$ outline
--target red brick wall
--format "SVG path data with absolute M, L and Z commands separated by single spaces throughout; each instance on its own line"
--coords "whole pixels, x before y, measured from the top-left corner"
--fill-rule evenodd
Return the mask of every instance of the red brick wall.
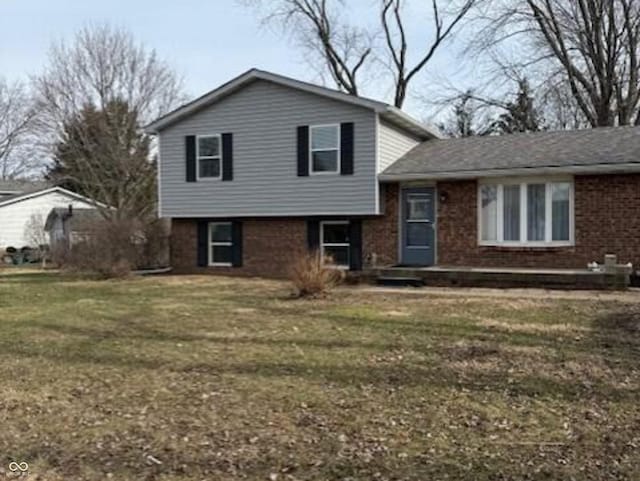
M 636 266 L 640 266 L 640 175 L 600 175 L 596 176 L 575 176 L 575 246 L 552 248 L 526 248 L 480 247 L 477 241 L 477 185 L 475 181 L 462 181 L 442 182 L 438 184 L 438 193 L 447 192 L 448 201 L 439 205 L 437 230 L 438 246 L 438 265 L 516 267 L 583 268 L 590 261 L 603 262 L 605 253 L 617 254 L 619 262 L 631 262 Z
M 378 217 L 365 219 L 363 221 L 363 259 L 365 267 L 369 264 L 374 253 L 378 265 L 393 265 L 397 263 L 399 234 L 398 213 L 398 184 L 381 184 L 381 200 L 383 204 L 383 215 Z
M 172 265 L 176 273 L 220 273 L 238 275 L 272 277 L 286 277 L 291 261 L 298 253 L 305 252 L 307 244 L 306 222 L 302 219 L 255 219 L 243 221 L 243 266 L 238 268 L 218 267 L 210 267 L 202 268 L 197 266 L 197 221 L 190 219 L 174 219 L 172 223 L 171 256 Z
M 176 273 L 215 273 L 283 278 L 287 276 L 290 263 L 297 253 L 305 253 L 307 248 L 307 223 L 305 218 L 286 218 L 282 219 L 255 219 L 243 220 L 243 266 L 239 268 L 215 267 L 197 267 L 197 219 L 173 219 L 171 242 L 171 263 Z M 398 228 L 397 213 L 398 189 L 397 185 L 383 186 L 382 198 L 385 204 L 385 215 L 362 219 L 363 262 L 366 265 L 372 254 L 376 254 L 378 265 L 391 265 L 396 263 L 398 244 Z
M 438 183 L 438 193 L 447 192 L 447 202 L 439 202 L 437 221 L 437 264 L 444 266 L 584 268 L 591 261 L 603 262 L 605 253 L 617 254 L 619 262 L 630 262 L 640 267 L 640 175 L 602 175 L 598 176 L 576 176 L 575 181 L 575 225 L 576 245 L 571 247 L 535 248 L 479 247 L 477 240 L 477 185 L 475 181 L 451 181 Z M 243 268 L 196 268 L 197 245 L 196 221 L 174 219 L 172 227 L 172 264 L 176 272 L 204 272 L 273 277 L 285 277 L 294 254 L 307 251 L 306 219 L 300 218 L 283 219 L 253 219 L 243 221 Z M 374 253 L 379 266 L 398 263 L 398 184 L 382 185 L 383 215 L 363 219 L 363 256 L 364 266 Z

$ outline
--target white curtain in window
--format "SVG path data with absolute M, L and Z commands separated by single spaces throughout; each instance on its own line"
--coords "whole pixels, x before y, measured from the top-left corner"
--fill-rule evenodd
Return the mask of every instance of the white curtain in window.
M 545 220 L 546 188 L 545 184 L 527 184 L 527 223 L 528 241 L 545 241 Z
M 481 189 L 481 211 L 482 223 L 481 228 L 483 241 L 493 241 L 497 240 L 497 186 L 493 185 L 484 185 Z
M 520 241 L 520 185 L 505 185 L 503 188 L 503 223 L 504 241 Z
M 570 237 L 569 230 L 570 212 L 570 184 L 568 183 L 551 183 L 552 195 L 552 241 L 568 241 Z

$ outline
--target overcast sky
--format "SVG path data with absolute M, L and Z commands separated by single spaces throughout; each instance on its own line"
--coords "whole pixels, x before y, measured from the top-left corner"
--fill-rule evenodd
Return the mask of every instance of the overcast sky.
M 292 42 L 279 32 L 261 26 L 255 12 L 239 5 L 236 0 L 0 0 L 0 74 L 10 80 L 24 79 L 40 70 L 46 62 L 47 52 L 52 41 L 59 39 L 72 39 L 74 32 L 86 24 L 106 22 L 129 29 L 138 40 L 153 48 L 183 76 L 188 93 L 192 96 L 200 95 L 252 67 L 256 67 L 305 80 L 316 81 L 315 74 L 303 60 L 301 53 Z M 453 79 L 459 77 L 459 59 L 453 46 L 446 46 L 439 53 L 429 71 L 413 85 L 414 92 L 427 94 L 434 84 L 444 78 Z M 364 23 L 375 21 L 376 0 L 348 0 L 355 14 Z M 417 41 L 430 38 L 423 28 L 428 10 L 411 12 L 413 24 L 409 26 L 410 39 Z M 365 94 L 387 101 L 391 100 L 391 92 L 387 82 L 375 82 L 366 87 Z M 420 117 L 424 112 L 422 102 L 412 99 L 407 106 L 408 110 Z M 416 2 L 421 9 L 429 2 Z

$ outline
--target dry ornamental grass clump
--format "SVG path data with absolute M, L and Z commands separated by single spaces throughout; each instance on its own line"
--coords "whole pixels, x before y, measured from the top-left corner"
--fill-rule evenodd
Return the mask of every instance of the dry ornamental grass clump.
M 318 250 L 297 256 L 290 269 L 290 278 L 294 286 L 296 297 L 317 297 L 325 295 L 334 287 L 340 283 L 345 278 L 345 273 L 337 267 L 331 258 L 323 257 Z

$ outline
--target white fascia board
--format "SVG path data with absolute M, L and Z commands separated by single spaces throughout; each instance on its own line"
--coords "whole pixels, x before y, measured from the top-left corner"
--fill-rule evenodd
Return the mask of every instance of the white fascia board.
M 566 174 L 577 175 L 581 174 L 588 175 L 624 173 L 640 173 L 640 163 L 625 163 L 623 164 L 605 164 L 585 165 L 512 168 L 477 170 L 433 172 L 429 173 L 380 174 L 379 179 L 383 182 L 418 180 L 459 179 L 468 179 L 488 177 L 524 176 L 535 175 L 549 175 Z

